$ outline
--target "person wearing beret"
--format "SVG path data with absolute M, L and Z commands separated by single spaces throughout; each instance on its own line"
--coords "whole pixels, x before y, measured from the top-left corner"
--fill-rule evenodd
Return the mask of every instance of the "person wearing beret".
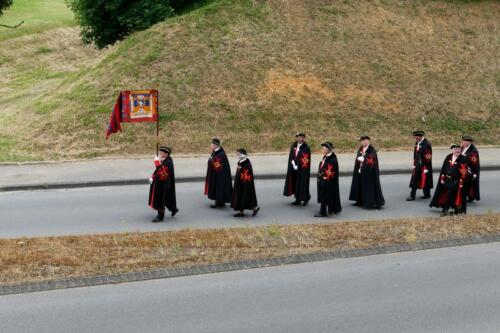
M 158 215 L 151 222 L 160 222 L 164 220 L 165 208 L 166 208 L 171 212 L 171 216 L 175 216 L 178 210 L 176 203 L 175 178 L 173 161 L 171 157 L 171 147 L 161 146 L 159 148 L 159 156 L 156 156 L 154 162 L 155 166 L 155 170 L 152 176 L 149 180 L 150 185 L 149 200 L 149 206 L 158 211 Z
M 330 142 L 323 142 L 321 145 L 324 155 L 322 160 L 319 165 L 317 180 L 317 199 L 320 204 L 320 212 L 314 216 L 317 217 L 326 217 L 330 214 L 338 214 L 342 209 L 340 201 L 339 186 L 339 167 L 337 158 L 334 152 L 333 153 L 334 145 Z
M 283 194 L 288 197 L 294 195 L 295 201 L 291 204 L 296 205 L 301 205 L 306 206 L 311 197 L 309 188 L 310 176 L 311 150 L 305 140 L 306 135 L 302 132 L 298 132 L 296 135 L 296 141 L 291 145 L 288 161 L 287 171 Z
M 479 184 L 480 168 L 479 154 L 477 149 L 473 143 L 473 138 L 465 134 L 462 138 L 462 155 L 467 159 L 469 168 L 471 172 L 471 174 L 467 181 L 467 201 L 471 202 L 475 200 L 480 201 L 480 188 Z
M 364 135 L 360 137 L 361 146 L 356 155 L 351 187 L 350 191 L 349 200 L 355 201 L 354 205 L 366 208 L 379 208 L 385 204 L 385 200 L 383 196 L 381 186 L 377 153 L 375 149 L 370 143 L 370 136 Z
M 230 167 L 228 159 L 224 150 L 221 146 L 221 141 L 217 138 L 213 138 L 211 142 L 211 148 L 212 152 L 208 160 L 204 194 L 207 195 L 210 200 L 214 200 L 214 204 L 209 207 L 214 208 L 220 208 L 224 207 L 226 203 L 230 203 L 232 198 L 232 183 Z
M 237 152 L 238 159 L 236 173 L 234 181 L 234 188 L 231 206 L 237 213 L 233 215 L 236 217 L 244 217 L 244 210 L 253 210 L 252 216 L 256 215 L 260 209 L 258 206 L 257 202 L 252 165 L 247 156 L 247 151 L 243 148 L 239 148 Z
M 457 144 L 454 144 L 450 146 L 451 152 L 444 160 L 437 185 L 429 207 L 435 207 L 442 208 L 441 216 L 449 215 L 449 214 L 452 209 L 455 214 L 465 214 L 467 204 L 465 183 L 469 174 L 469 170 L 467 160 L 461 153 L 461 146 Z
M 409 187 L 412 189 L 406 200 L 411 201 L 415 200 L 416 193 L 417 189 L 423 189 L 423 194 L 422 199 L 427 199 L 431 197 L 431 190 L 433 187 L 432 153 L 432 147 L 429 141 L 423 136 L 425 135 L 424 131 L 414 131 L 413 135 L 415 139 L 415 144 L 413 156 L 413 167 L 411 179 Z

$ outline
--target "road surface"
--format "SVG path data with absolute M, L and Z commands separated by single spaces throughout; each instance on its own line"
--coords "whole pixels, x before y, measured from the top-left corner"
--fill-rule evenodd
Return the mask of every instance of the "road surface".
M 500 325 L 500 243 L 486 244 L 310 263 L 269 268 L 111 285 L 6 296 L 0 297 L 0 332 L 74 332 L 219 332 L 400 332 L 497 332 Z
M 251 225 L 287 224 L 310 223 L 425 216 L 430 217 L 439 216 L 439 210 L 427 207 L 429 200 L 405 201 L 409 193 L 409 175 L 388 175 L 381 178 L 386 205 L 382 210 L 368 210 L 352 206 L 348 199 L 351 177 L 340 177 L 340 185 L 343 208 L 342 213 L 328 219 L 317 219 L 312 216 L 320 209 L 316 203 L 316 192 L 315 179 L 311 179 L 311 189 L 312 199 L 308 207 L 297 207 L 289 205 L 293 199 L 282 197 L 283 180 L 256 180 L 256 187 L 258 199 L 261 210 L 256 218 L 237 219 L 232 217 L 233 211 L 228 208 L 222 210 L 209 208 L 211 202 L 203 195 L 203 183 L 180 183 L 177 187 L 177 196 L 180 213 L 174 218 L 167 217 L 163 223 L 150 223 L 156 212 L 146 205 L 149 187 L 145 185 L 32 191 L 6 192 L 0 193 L 0 238 L 58 235 L 167 230 L 187 228 L 233 227 Z M 469 214 L 500 211 L 500 197 L 497 192 L 500 187 L 500 171 L 490 171 L 481 173 L 481 194 L 483 201 L 469 205 Z

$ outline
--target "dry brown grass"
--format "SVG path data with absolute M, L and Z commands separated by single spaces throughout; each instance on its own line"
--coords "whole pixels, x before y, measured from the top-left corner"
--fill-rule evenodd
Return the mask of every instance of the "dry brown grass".
M 3 118 L 0 110 L 0 135 L 14 142 L 8 152 L 16 148 L 32 158 L 50 159 L 107 156 L 126 151 L 130 154 L 143 154 L 155 150 L 154 125 L 125 125 L 125 131 L 105 141 L 103 133 L 118 90 L 148 87 L 159 89 L 162 114 L 161 140 L 173 145 L 178 153 L 196 153 L 205 150 L 207 140 L 214 135 L 222 136 L 227 148 L 254 147 L 257 139 L 260 152 L 287 150 L 295 130 L 307 131 L 312 147 L 326 139 L 334 141 L 340 150 L 353 149 L 360 133 L 367 133 L 376 139 L 378 148 L 405 147 L 412 144 L 408 135 L 416 128 L 425 129 L 434 145 L 447 145 L 465 132 L 474 136 L 481 145 L 500 141 L 500 69 L 498 58 L 500 39 L 500 1 L 415 1 L 385 0 L 381 1 L 287 0 L 216 0 L 205 8 L 157 25 L 146 31 L 135 34 L 112 49 L 103 52 L 77 47 L 85 59 L 65 53 L 52 41 L 45 42 L 55 52 L 39 55 L 22 50 L 19 61 L 54 58 L 50 68 L 56 73 L 70 73 L 65 79 L 40 76 L 17 90 L 9 90 L 9 81 L 0 76 L 0 101 L 13 116 Z M 1 49 L 0 57 L 14 58 L 13 51 Z M 78 44 L 78 35 L 74 33 L 63 38 Z
M 228 262 L 247 259 L 267 258 L 293 254 L 304 254 L 321 251 L 342 250 L 450 239 L 463 238 L 473 236 L 500 233 L 500 214 L 423 219 L 412 219 L 285 226 L 253 227 L 215 230 L 188 230 L 165 232 L 30 238 L 8 239 L 0 240 L 0 283 L 13 283 L 136 271 L 148 270 L 158 268 L 175 267 Z

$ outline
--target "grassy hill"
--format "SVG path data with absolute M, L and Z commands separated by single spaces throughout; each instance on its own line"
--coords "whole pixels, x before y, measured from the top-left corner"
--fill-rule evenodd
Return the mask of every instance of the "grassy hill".
M 104 133 L 112 106 L 119 90 L 151 87 L 160 90 L 161 140 L 173 145 L 176 153 L 206 152 L 209 138 L 220 135 L 225 146 L 231 149 L 243 146 L 251 152 L 286 150 L 296 129 L 307 132 L 313 145 L 329 138 L 342 150 L 352 150 L 360 133 L 370 134 L 378 148 L 408 147 L 412 142 L 409 136 L 413 128 L 425 129 L 434 145 L 445 145 L 458 140 L 462 132 L 474 135 L 480 144 L 496 144 L 500 138 L 500 69 L 498 56 L 500 48 L 500 1 L 438 1 L 274 0 L 215 0 L 201 8 L 133 35 L 110 49 L 100 51 L 82 45 L 72 19 L 47 30 L 27 32 L 23 35 L 5 36 L 0 32 L 0 160 L 75 158 L 129 154 L 151 154 L 155 145 L 154 124 L 125 124 L 123 132 L 105 140 Z

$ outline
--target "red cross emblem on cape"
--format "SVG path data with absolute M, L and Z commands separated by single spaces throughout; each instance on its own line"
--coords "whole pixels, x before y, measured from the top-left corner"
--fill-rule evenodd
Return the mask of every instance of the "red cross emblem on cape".
M 221 162 L 220 157 L 215 157 L 212 162 L 212 168 L 213 168 L 215 172 L 220 172 L 222 169 L 223 164 Z
M 169 171 L 167 167 L 163 166 L 159 169 L 158 173 L 158 177 L 161 181 L 165 181 L 169 176 Z
M 462 163 L 461 165 L 460 163 L 460 167 L 459 170 L 461 174 L 462 178 L 465 178 L 466 174 L 467 176 L 468 169 L 466 164 Z
M 333 165 L 328 165 L 327 168 L 324 173 L 325 177 L 324 176 L 325 180 L 329 181 L 334 178 L 335 174 L 335 170 L 333 170 Z
M 475 152 L 470 155 L 470 160 L 473 165 L 477 165 L 478 163 L 478 154 Z
M 309 157 L 310 155 L 306 153 L 304 153 L 302 157 L 300 159 L 302 168 L 307 168 L 309 167 L 310 159 Z
M 242 170 L 240 174 L 240 179 L 243 183 L 247 183 L 251 181 L 252 179 L 252 175 L 249 174 L 249 170 L 247 169 L 242 169 Z
M 371 156 L 368 156 L 366 159 L 366 165 L 370 167 L 374 167 L 376 163 L 375 158 Z

